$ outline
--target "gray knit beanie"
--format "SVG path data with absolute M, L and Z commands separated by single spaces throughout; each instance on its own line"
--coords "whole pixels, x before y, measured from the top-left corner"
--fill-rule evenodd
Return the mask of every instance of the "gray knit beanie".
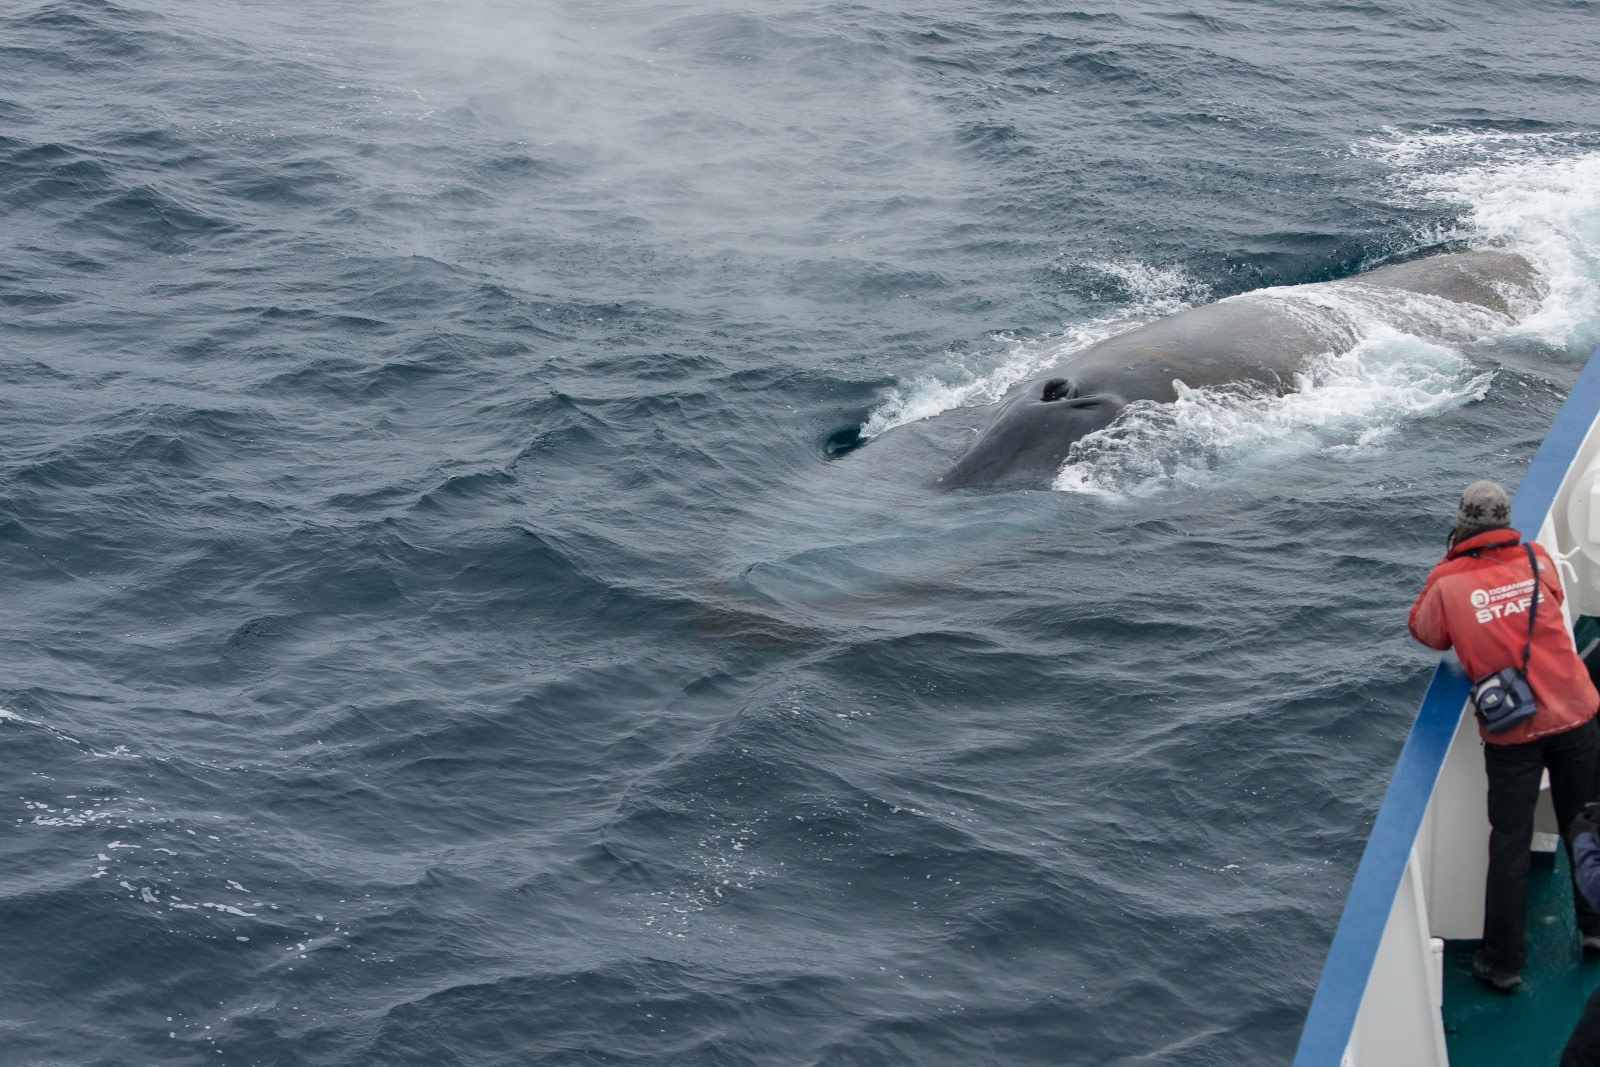
M 1464 530 L 1477 531 L 1508 527 L 1510 523 L 1510 498 L 1503 487 L 1491 480 L 1480 480 L 1469 485 L 1462 494 L 1458 508 L 1458 526 Z

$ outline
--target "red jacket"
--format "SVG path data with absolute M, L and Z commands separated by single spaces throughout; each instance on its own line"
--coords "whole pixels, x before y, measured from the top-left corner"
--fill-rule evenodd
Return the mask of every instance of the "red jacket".
M 1493 529 L 1464 540 L 1433 568 L 1408 617 L 1409 630 L 1419 642 L 1436 649 L 1454 648 L 1468 676 L 1475 679 L 1507 666 L 1521 666 L 1523 647 L 1529 642 L 1528 612 L 1533 587 L 1526 553 L 1517 530 Z M 1552 560 L 1541 545 L 1532 544 L 1539 571 L 1540 591 L 1527 674 L 1538 711 L 1534 716 L 1502 734 L 1490 735 L 1480 727 L 1480 735 L 1487 744 L 1516 744 L 1572 729 L 1594 717 L 1600 697 L 1576 651 L 1560 607 L 1564 597 Z

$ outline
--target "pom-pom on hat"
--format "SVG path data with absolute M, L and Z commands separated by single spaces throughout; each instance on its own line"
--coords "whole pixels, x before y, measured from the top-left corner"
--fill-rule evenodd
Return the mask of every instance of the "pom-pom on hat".
M 1458 508 L 1458 525 L 1465 530 L 1483 530 L 1508 527 L 1510 523 L 1510 498 L 1503 487 L 1491 480 L 1480 480 L 1469 485 L 1462 494 Z

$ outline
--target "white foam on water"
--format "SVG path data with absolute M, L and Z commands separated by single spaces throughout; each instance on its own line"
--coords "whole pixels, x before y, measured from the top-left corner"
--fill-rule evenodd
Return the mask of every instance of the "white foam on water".
M 1561 347 L 1593 341 L 1600 335 L 1600 145 L 1593 134 L 1535 133 L 1494 133 L 1442 130 L 1411 134 L 1392 130 L 1357 147 L 1357 151 L 1379 159 L 1394 168 L 1395 197 L 1401 201 L 1441 203 L 1461 211 L 1458 227 L 1436 237 L 1511 247 L 1532 257 L 1544 272 L 1552 292 L 1541 309 L 1509 332 Z
M 1423 341 L 1392 328 L 1375 328 L 1348 353 L 1323 356 L 1297 377 L 1294 389 L 1280 396 L 1246 385 L 1199 390 L 1181 386 L 1175 404 L 1141 401 L 1129 406 L 1110 427 L 1077 441 L 1053 486 L 1059 491 L 1114 495 L 1145 495 L 1172 486 L 1194 486 L 1253 466 L 1274 467 L 1313 453 L 1367 452 L 1380 447 L 1399 426 L 1486 395 L 1493 372 L 1480 372 L 1449 345 Z
M 208 902 L 201 902 L 198 906 L 240 917 L 255 917 L 256 913 L 247 912 L 231 905 Z
M 1164 270 L 1134 261 L 1095 261 L 1083 265 L 1107 278 L 1107 283 L 1130 293 L 1129 304 L 1115 313 L 1067 328 L 1061 335 L 1042 340 L 1019 341 L 1013 338 L 996 337 L 1000 351 L 963 360 L 940 372 L 906 380 L 891 389 L 863 423 L 860 436 L 867 440 L 895 427 L 927 418 L 957 407 L 986 405 L 997 402 L 1013 387 L 1105 339 L 1204 300 L 1209 292 L 1196 280 L 1179 269 Z
M 50 725 L 36 720 L 28 719 L 6 709 L 0 707 L 0 722 L 9 721 L 40 728 L 69 743 L 83 748 L 96 758 L 117 758 L 134 759 L 138 757 L 123 745 L 117 745 L 109 752 L 101 752 Z

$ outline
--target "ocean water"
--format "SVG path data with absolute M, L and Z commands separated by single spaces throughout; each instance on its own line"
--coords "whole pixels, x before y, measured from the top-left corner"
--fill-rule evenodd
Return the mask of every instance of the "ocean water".
M 1434 660 L 1406 637 L 1403 617 L 1470 479 L 1516 481 L 1600 334 L 1600 146 L 1592 3 L 979 4 L 580 2 L 17 0 L 0 9 L 0 371 L 5 385 L 0 494 L 0 1064 L 1240 1065 L 1287 1061 L 1388 774 Z M 1433 246 L 1514 247 L 1540 264 L 1550 293 L 1521 321 L 1464 322 L 1438 341 L 1352 311 L 1356 342 L 1311 364 L 1287 396 L 1197 390 L 1084 443 L 1048 492 L 942 492 L 929 487 L 1005 388 L 1139 322 L 1243 291 L 1332 279 Z

